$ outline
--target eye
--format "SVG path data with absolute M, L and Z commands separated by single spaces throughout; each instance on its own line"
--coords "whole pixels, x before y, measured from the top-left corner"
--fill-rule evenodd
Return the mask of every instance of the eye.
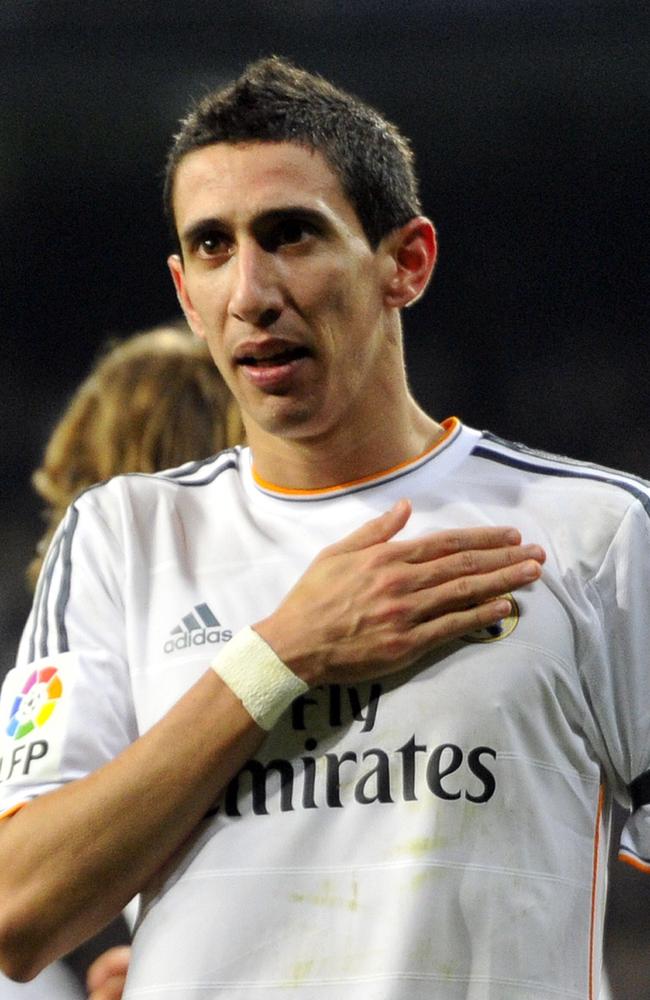
M 277 221 L 261 241 L 266 250 L 272 252 L 283 246 L 292 246 L 300 243 L 314 233 L 314 227 L 303 219 L 297 218 L 288 218 Z
M 207 233 L 204 233 L 197 236 L 193 244 L 193 250 L 200 258 L 207 259 L 228 255 L 231 253 L 232 246 L 231 242 L 225 234 L 215 231 Z
M 283 221 L 278 228 L 277 239 L 282 243 L 292 243 L 299 242 L 305 234 L 307 229 L 306 224 L 301 220 L 288 219 Z

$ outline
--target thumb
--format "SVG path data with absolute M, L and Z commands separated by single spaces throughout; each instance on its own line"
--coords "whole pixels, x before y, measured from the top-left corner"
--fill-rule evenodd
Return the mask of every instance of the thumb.
M 340 553 L 358 551 L 376 544 L 388 541 L 393 537 L 405 526 L 411 515 L 412 509 L 410 501 L 406 499 L 399 499 L 390 510 L 366 522 L 362 526 L 329 547 L 330 553 Z

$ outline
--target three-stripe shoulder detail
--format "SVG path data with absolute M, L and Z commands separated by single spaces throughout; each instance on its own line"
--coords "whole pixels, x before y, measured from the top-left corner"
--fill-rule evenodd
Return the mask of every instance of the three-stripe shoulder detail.
M 219 453 L 218 455 L 186 464 L 168 472 L 162 472 L 155 474 L 158 478 L 173 482 L 179 485 L 188 486 L 206 485 L 212 482 L 224 472 L 238 468 L 241 449 L 239 445 Z
M 488 433 L 484 433 L 481 443 L 474 448 L 472 454 L 477 457 L 513 468 L 543 476 L 580 479 L 598 482 L 621 488 L 638 500 L 646 512 L 650 517 L 650 483 L 634 475 L 594 464 L 555 455 L 532 449 L 520 444 L 506 441 Z
M 187 463 L 175 469 L 152 473 L 128 473 L 126 477 L 151 478 L 163 482 L 186 487 L 193 487 L 209 485 L 225 472 L 239 468 L 240 445 L 235 447 L 221 452 L 215 456 Z
M 49 655 L 54 651 L 61 653 L 68 651 L 68 638 L 65 623 L 65 612 L 70 592 L 72 565 L 71 553 L 73 540 L 78 525 L 79 513 L 75 503 L 69 509 L 65 519 L 50 548 L 41 573 L 35 594 L 28 651 L 29 661 Z M 54 626 L 56 650 L 51 649 L 50 615 Z

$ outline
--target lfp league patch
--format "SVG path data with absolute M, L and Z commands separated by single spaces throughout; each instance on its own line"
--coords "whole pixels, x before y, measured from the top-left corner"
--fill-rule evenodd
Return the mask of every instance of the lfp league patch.
M 78 658 L 75 653 L 65 653 L 41 659 L 15 668 L 7 674 L 0 697 L 0 783 L 7 785 L 37 785 L 60 781 L 62 757 L 72 696 L 79 669 Z

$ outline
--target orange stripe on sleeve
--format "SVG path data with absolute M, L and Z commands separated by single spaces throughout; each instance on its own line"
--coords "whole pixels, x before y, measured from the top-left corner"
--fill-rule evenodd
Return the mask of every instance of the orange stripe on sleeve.
M 594 989 L 594 961 L 597 907 L 598 899 L 598 878 L 600 863 L 600 839 L 601 825 L 604 801 L 604 785 L 600 784 L 594 832 L 592 878 L 591 908 L 590 923 L 589 948 L 589 1000 L 596 1000 Z

